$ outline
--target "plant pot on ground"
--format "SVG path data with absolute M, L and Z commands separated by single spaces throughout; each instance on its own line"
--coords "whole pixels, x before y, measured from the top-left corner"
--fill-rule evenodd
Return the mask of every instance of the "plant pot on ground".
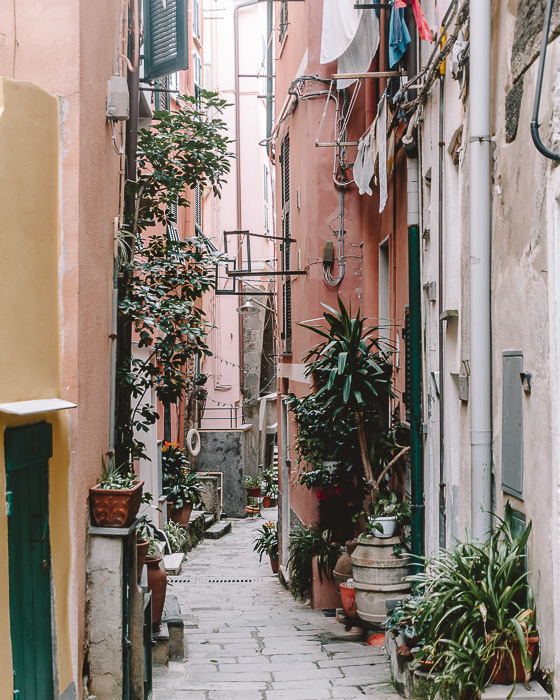
M 202 486 L 196 472 L 192 467 L 183 449 L 176 443 L 164 442 L 162 448 L 162 471 L 163 493 L 167 496 L 168 518 L 184 527 L 188 526 L 193 506 L 199 502 Z
M 271 506 L 271 496 L 269 495 L 264 495 L 263 498 L 262 507 L 265 508 L 270 508 Z
M 274 522 L 265 522 L 257 532 L 257 536 L 253 539 L 254 549 L 259 555 L 261 561 L 264 554 L 269 554 L 271 566 L 273 573 L 278 573 L 278 552 L 279 548 L 278 529 L 278 523 Z
M 142 498 L 142 489 L 144 482 L 140 480 L 132 470 L 127 471 L 128 465 L 114 466 L 114 462 L 110 459 L 107 467 L 103 460 L 103 471 L 100 483 L 89 489 L 92 519 L 98 527 L 115 527 L 122 528 L 129 527 L 134 521 L 139 510 Z
M 331 576 L 340 554 L 340 546 L 332 540 L 332 533 L 328 530 L 322 530 L 312 527 L 300 526 L 292 529 L 289 543 L 290 557 L 288 563 L 290 570 L 290 589 L 296 598 L 302 600 L 312 597 L 315 581 L 315 598 L 319 605 L 322 594 L 320 588 L 325 578 L 326 582 L 325 587 L 334 586 L 339 587 Z

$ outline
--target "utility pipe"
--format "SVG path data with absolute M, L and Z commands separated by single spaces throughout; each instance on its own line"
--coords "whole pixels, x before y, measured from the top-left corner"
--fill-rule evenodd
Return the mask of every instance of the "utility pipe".
M 491 3 L 486 0 L 472 0 L 470 6 L 470 105 L 469 112 L 470 134 L 469 138 L 470 158 L 470 307 L 471 333 L 471 356 L 470 403 L 471 425 L 472 533 L 475 538 L 482 540 L 491 528 L 492 487 L 491 480 L 492 453 L 491 382 L 491 193 L 490 109 L 491 89 Z
M 443 319 L 444 305 L 444 252 L 443 207 L 444 192 L 443 181 L 444 159 L 444 75 L 440 73 L 439 82 L 439 147 L 438 180 L 438 329 L 438 359 L 439 381 L 439 548 L 446 548 L 446 494 L 445 471 L 445 388 L 444 384 L 445 368 L 445 329 L 447 321 Z

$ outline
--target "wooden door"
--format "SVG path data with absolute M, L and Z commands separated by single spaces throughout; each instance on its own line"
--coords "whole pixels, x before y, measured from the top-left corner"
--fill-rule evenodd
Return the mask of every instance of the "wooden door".
M 48 496 L 49 492 L 48 461 L 52 454 L 52 425 L 44 423 L 7 430 L 5 434 L 5 453 L 6 463 L 9 560 L 9 581 L 10 621 L 14 682 L 14 700 L 53 700 L 53 645 L 51 619 L 51 571 Z

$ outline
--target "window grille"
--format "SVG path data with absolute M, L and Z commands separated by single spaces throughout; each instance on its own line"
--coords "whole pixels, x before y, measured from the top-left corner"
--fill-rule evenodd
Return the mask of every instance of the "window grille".
M 282 0 L 280 6 L 280 13 L 279 36 L 279 42 L 282 43 L 286 36 L 288 29 L 288 4 L 287 0 Z
M 281 205 L 282 227 L 282 237 L 285 239 L 281 245 L 282 262 L 284 270 L 290 270 L 290 240 L 286 240 L 290 238 L 290 171 L 289 148 L 289 133 L 284 138 L 281 145 L 280 159 L 281 169 Z M 292 345 L 292 307 L 291 280 L 290 276 L 286 276 L 283 285 L 283 330 L 282 337 L 284 341 L 284 353 L 291 353 Z
M 147 81 L 164 76 L 174 71 L 188 69 L 187 22 L 187 0 L 145 0 L 144 7 L 144 26 L 145 30 L 144 53 L 144 76 Z
M 156 88 L 154 101 L 156 110 L 169 111 L 170 105 L 170 100 L 168 91 L 170 84 L 170 76 L 164 76 L 155 81 L 155 88 Z
M 193 32 L 196 37 L 200 40 L 200 11 L 199 0 L 193 0 Z
M 174 72 L 169 75 L 169 89 L 176 92 L 171 92 L 171 97 L 176 100 L 179 90 L 180 92 L 179 79 L 179 72 Z
M 168 238 L 173 241 L 178 241 L 180 240 L 177 223 L 178 223 L 178 211 L 177 202 L 168 204 L 167 226 L 166 226 Z
M 196 99 L 200 99 L 200 95 L 202 88 L 202 65 L 200 56 L 197 52 L 193 52 L 194 66 L 194 93 Z
M 195 216 L 195 227 L 200 233 L 202 230 L 202 189 L 200 184 L 196 184 L 194 192 Z

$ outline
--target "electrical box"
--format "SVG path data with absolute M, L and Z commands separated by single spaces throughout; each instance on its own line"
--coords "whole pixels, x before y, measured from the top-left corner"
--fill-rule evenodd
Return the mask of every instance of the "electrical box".
M 126 78 L 118 76 L 112 76 L 108 82 L 107 107 L 107 118 L 119 121 L 129 120 L 129 92 Z
M 331 241 L 326 241 L 323 256 L 323 263 L 330 264 L 334 263 L 334 243 Z

